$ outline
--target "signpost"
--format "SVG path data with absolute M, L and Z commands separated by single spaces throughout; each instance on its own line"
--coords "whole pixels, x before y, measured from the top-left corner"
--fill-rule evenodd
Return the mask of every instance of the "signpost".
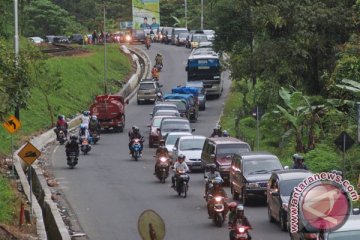
M 29 176 L 30 194 L 30 214 L 32 214 L 32 170 L 31 166 L 33 162 L 37 159 L 38 159 L 41 154 L 40 150 L 39 150 L 29 142 L 20 150 L 20 151 L 18 154 L 19 157 L 26 162 L 29 166 Z
M 355 142 L 344 130 L 335 140 L 334 142 L 338 148 L 342 151 L 343 161 L 343 173 L 345 177 L 345 153 Z
M 140 216 L 138 220 L 138 230 L 142 238 L 142 240 L 163 240 L 165 236 L 165 225 L 163 220 L 154 210 L 148 209 L 150 210 L 145 210 Z
M 15 175 L 14 167 L 14 163 L 13 152 L 14 152 L 13 147 L 13 134 L 21 127 L 21 123 L 16 117 L 12 115 L 3 123 L 3 127 L 11 134 L 11 154 L 12 166 L 12 170 L 11 174 L 13 178 Z

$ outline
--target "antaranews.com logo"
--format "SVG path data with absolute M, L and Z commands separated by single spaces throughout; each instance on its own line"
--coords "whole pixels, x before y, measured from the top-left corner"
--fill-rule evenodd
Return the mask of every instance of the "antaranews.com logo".
M 297 187 L 295 187 L 290 200 L 289 207 L 290 214 L 289 218 L 290 224 L 289 229 L 291 233 L 295 233 L 299 231 L 299 223 L 302 227 L 306 227 L 306 230 L 310 232 L 318 232 L 322 230 L 331 231 L 338 229 L 345 223 L 352 210 L 352 205 L 351 200 L 356 201 L 358 198 L 358 194 L 348 180 L 343 180 L 342 176 L 328 172 L 321 172 L 305 178 Z

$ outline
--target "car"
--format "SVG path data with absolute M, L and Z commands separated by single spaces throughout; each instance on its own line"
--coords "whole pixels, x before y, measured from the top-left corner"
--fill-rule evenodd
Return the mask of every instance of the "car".
M 170 103 L 176 105 L 181 117 L 189 119 L 190 117 L 190 108 L 189 104 L 186 100 L 182 99 L 167 99 L 163 102 L 168 103 Z
M 198 97 L 199 105 L 199 110 L 201 110 L 202 111 L 206 109 L 206 94 L 204 86 L 202 81 L 188 81 L 185 86 L 188 87 L 197 88 L 199 91 Z
M 176 39 L 176 43 L 174 43 L 178 46 L 186 45 L 186 41 L 189 35 L 189 33 L 183 32 L 179 34 Z
M 162 119 L 160 126 L 157 130 L 161 133 L 159 135 L 163 140 L 167 134 L 171 132 L 188 132 L 190 133 L 195 131 L 195 129 L 193 129 L 190 127 L 190 123 L 188 119 L 171 117 L 166 117 Z
M 175 158 L 173 155 L 173 149 L 176 142 L 178 138 L 182 137 L 183 136 L 190 136 L 193 134 L 190 132 L 169 132 L 165 137 L 165 145 L 169 153 L 170 157 L 172 157 L 174 161 L 175 159 L 176 161 L 177 155 Z
M 152 113 L 150 113 L 150 117 L 151 116 L 153 117 L 158 110 L 174 110 L 178 111 L 178 109 L 177 105 L 171 102 L 158 102 L 154 105 Z
M 301 169 L 283 169 L 285 170 L 273 171 L 267 185 L 267 194 L 266 192 L 267 200 L 267 204 L 269 221 L 272 222 L 278 221 L 282 230 L 286 232 L 288 228 L 287 225 L 288 206 L 292 190 L 301 182 L 306 178 L 313 174 L 309 171 Z
M 171 116 L 180 117 L 180 114 L 178 110 L 160 110 L 156 111 L 156 112 L 154 116 Z
M 155 102 L 157 98 L 157 93 L 161 93 L 161 89 L 162 85 L 161 85 L 156 81 L 154 81 L 150 79 L 145 79 L 141 81 L 140 80 L 139 86 L 137 92 L 137 104 L 139 104 L 139 105 L 144 102 Z
M 44 37 L 45 42 L 48 43 L 53 43 L 54 42 L 54 38 L 57 36 L 52 35 L 48 35 Z
M 177 36 L 181 33 L 188 33 L 188 29 L 186 28 L 174 28 L 176 27 L 172 28 L 171 35 L 171 44 L 174 45 L 176 44 L 176 40 Z
M 177 156 L 181 154 L 185 155 L 185 161 L 190 169 L 193 170 L 203 170 L 203 168 L 201 164 L 201 155 L 204 143 L 206 139 L 206 137 L 205 136 L 197 135 L 194 135 L 190 136 L 185 136 L 179 137 L 176 141 L 172 150 L 174 159 L 177 159 Z
M 68 44 L 70 44 L 69 39 L 65 36 L 54 36 L 53 41 L 53 43 Z
M 204 34 L 192 34 L 189 39 L 189 42 L 187 47 L 192 49 L 197 48 L 200 42 L 208 42 L 207 36 Z
M 40 37 L 30 37 L 28 38 L 32 43 L 36 44 L 40 44 L 44 42 L 44 39 Z
M 208 40 L 209 41 L 213 41 L 215 38 L 215 31 L 213 30 L 203 30 L 203 33 L 207 36 Z
M 271 175 L 272 171 L 284 169 L 280 162 L 277 156 L 267 152 L 244 152 L 239 154 L 235 154 L 233 158 L 231 163 L 230 174 L 230 187 L 232 195 L 234 200 L 238 199 L 241 195 L 242 204 L 246 205 L 250 197 L 256 197 L 265 199 L 267 190 L 267 183 Z
M 171 118 L 168 116 L 154 116 L 152 119 L 152 123 L 146 126 L 150 128 L 149 131 L 149 147 L 152 148 L 159 145 L 160 136 L 160 132 L 158 130 L 160 126 L 161 122 L 163 118 Z
M 197 48 L 196 49 L 202 48 L 203 49 L 208 49 L 214 51 L 213 48 L 213 43 L 211 42 L 206 41 L 204 42 L 200 42 Z
M 201 159 L 201 163 L 203 168 L 209 164 L 215 164 L 221 176 L 225 181 L 229 181 L 229 176 L 231 164 L 232 159 L 234 154 L 239 154 L 243 152 L 250 152 L 251 148 L 249 144 L 236 138 L 230 137 L 211 137 L 206 139 L 202 150 Z
M 70 43 L 76 43 L 82 45 L 84 43 L 84 39 L 82 35 L 80 34 L 72 34 L 69 39 Z

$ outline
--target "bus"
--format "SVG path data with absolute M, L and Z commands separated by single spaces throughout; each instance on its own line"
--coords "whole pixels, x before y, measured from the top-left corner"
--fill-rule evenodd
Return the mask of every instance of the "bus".
M 196 81 L 202 81 L 205 90 L 206 96 L 213 96 L 220 97 L 223 90 L 223 82 L 221 76 L 221 68 L 219 56 L 213 51 L 206 52 L 195 52 L 190 55 L 187 61 L 187 64 L 185 69 L 187 72 L 187 82 Z

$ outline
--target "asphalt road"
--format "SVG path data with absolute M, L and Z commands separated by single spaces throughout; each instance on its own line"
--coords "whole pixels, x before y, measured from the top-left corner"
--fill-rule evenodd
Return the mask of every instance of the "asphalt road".
M 189 194 L 186 199 L 178 198 L 176 192 L 170 188 L 170 177 L 165 184 L 161 184 L 153 174 L 155 149 L 149 149 L 145 141 L 143 157 L 140 161 L 136 162 L 129 157 L 127 131 L 134 125 L 138 125 L 147 140 L 148 132 L 146 125 L 150 123 L 150 113 L 153 105 L 137 105 L 134 97 L 126 109 L 126 125 L 124 133 L 112 133 L 102 134 L 102 139 L 93 148 L 89 155 L 80 157 L 78 166 L 72 170 L 68 169 L 63 145 L 55 148 L 52 157 L 53 172 L 59 182 L 65 196 L 77 218 L 83 230 L 91 240 L 132 240 L 141 239 L 138 233 L 137 226 L 138 217 L 145 209 L 153 209 L 164 219 L 166 226 L 166 239 L 172 239 L 176 240 L 189 239 L 209 240 L 228 239 L 228 230 L 225 225 L 221 228 L 215 227 L 207 217 L 206 204 L 203 198 L 203 175 L 199 173 L 191 173 Z M 164 67 L 160 77 L 164 92 L 169 92 L 171 88 L 186 81 L 185 62 L 191 50 L 180 47 L 157 44 L 152 44 L 150 50 L 145 50 L 153 61 L 157 52 L 162 53 L 164 58 Z M 252 235 L 254 240 L 276 240 L 289 239 L 288 234 L 281 231 L 277 225 L 268 223 L 266 207 L 262 201 L 246 208 L 246 214 L 253 226 Z M 195 134 L 208 136 L 216 124 L 222 109 L 230 84 L 228 74 L 225 80 L 223 95 L 219 99 L 207 101 L 207 110 L 201 112 L 197 123 L 193 123 L 192 127 L 196 128 Z

